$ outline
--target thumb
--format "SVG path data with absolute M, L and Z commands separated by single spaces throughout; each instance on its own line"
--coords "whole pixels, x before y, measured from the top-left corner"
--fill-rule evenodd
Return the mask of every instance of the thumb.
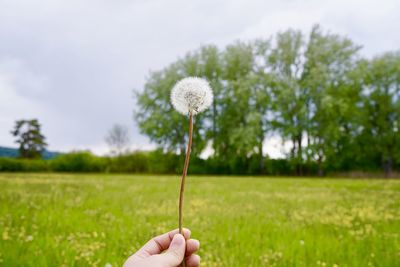
M 171 267 L 175 267 L 182 263 L 185 254 L 186 242 L 184 238 L 181 234 L 176 234 L 173 238 L 173 239 L 167 251 L 164 253 L 160 255 L 163 262 L 166 266 Z

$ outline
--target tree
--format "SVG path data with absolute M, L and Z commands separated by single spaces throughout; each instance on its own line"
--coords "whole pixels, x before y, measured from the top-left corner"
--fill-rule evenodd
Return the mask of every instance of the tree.
M 318 164 L 318 171 L 319 175 L 323 174 L 323 163 L 329 155 L 331 157 L 340 152 L 338 149 L 340 147 L 339 140 L 344 141 L 345 138 L 351 136 L 357 125 L 353 119 L 356 118 L 359 111 L 356 104 L 360 101 L 361 87 L 357 85 L 355 78 L 357 62 L 358 51 L 360 47 L 353 44 L 351 40 L 332 34 L 323 34 L 317 25 L 312 30 L 305 54 L 305 62 L 302 77 L 302 86 L 307 89 L 307 133 L 308 141 L 307 146 L 309 153 Z M 336 161 L 337 157 L 331 160 Z
M 11 132 L 14 137 L 17 137 L 15 142 L 19 144 L 19 153 L 21 158 L 33 159 L 36 158 L 41 158 L 42 153 L 45 149 L 47 145 L 44 135 L 42 135 L 41 130 L 41 126 L 37 119 L 30 120 L 20 120 L 16 121 L 14 129 Z
M 219 132 L 216 138 L 217 142 L 216 151 L 216 156 L 220 157 L 226 162 L 236 157 L 246 155 L 248 151 L 252 149 L 255 141 L 254 135 L 246 135 L 253 131 L 245 126 L 249 123 L 246 118 L 249 112 L 249 103 L 251 96 L 249 83 L 254 61 L 251 44 L 238 42 L 228 46 L 222 55 L 221 61 L 223 66 L 222 78 L 224 85 L 221 92 L 221 96 L 218 100 L 217 104 L 220 108 L 219 116 L 217 122 L 219 126 Z
M 236 172 L 244 173 L 248 168 L 249 160 L 254 154 L 258 159 L 258 173 L 264 172 L 264 157 L 263 145 L 268 129 L 267 113 L 270 108 L 268 76 L 265 72 L 265 54 L 269 47 L 269 42 L 264 40 L 258 40 L 254 42 L 237 42 L 227 47 L 222 55 L 222 67 L 223 65 L 222 80 L 224 86 L 222 90 L 222 94 L 217 103 L 221 111 L 218 119 L 219 131 L 217 138 L 216 152 L 216 156 L 220 158 L 225 162 L 229 162 L 231 166 L 230 168 Z
M 120 155 L 128 148 L 130 141 L 128 128 L 122 125 L 115 124 L 109 131 L 108 134 L 105 139 L 106 143 L 109 145 L 110 149 L 113 154 Z
M 284 142 L 291 142 L 291 149 L 286 158 L 294 174 L 301 175 L 310 172 L 323 175 L 325 171 L 376 170 L 381 164 L 388 175 L 400 162 L 400 143 L 398 131 L 400 126 L 399 53 L 390 53 L 369 61 L 361 58 L 359 54 L 360 47 L 352 42 L 349 38 L 322 31 L 318 25 L 313 27 L 308 37 L 299 31 L 289 30 L 277 34 L 272 38 L 244 42 L 238 41 L 222 49 L 209 45 L 192 52 L 161 70 L 150 74 L 142 92 L 136 92 L 137 108 L 135 118 L 142 133 L 146 134 L 164 150 L 183 153 L 186 141 L 184 134 L 187 129 L 186 120 L 173 111 L 170 101 L 170 90 L 177 81 L 187 76 L 199 76 L 209 80 L 214 92 L 214 100 L 212 109 L 195 117 L 199 128 L 194 130 L 195 145 L 192 154 L 199 156 L 207 145 L 212 145 L 213 152 L 211 160 L 213 168 L 226 173 L 263 173 L 265 160 L 263 144 L 269 135 L 278 133 Z
M 364 145 L 375 148 L 373 150 L 380 158 L 382 167 L 387 177 L 391 176 L 393 166 L 396 159 L 400 160 L 400 135 L 399 131 L 400 123 L 400 52 L 395 53 L 387 53 L 372 59 L 368 65 L 365 81 L 364 90 L 364 115 L 363 127 Z
M 303 86 L 304 51 L 305 43 L 304 37 L 300 31 L 289 30 L 282 33 L 278 33 L 276 37 L 276 44 L 269 57 L 270 70 L 274 78 L 273 92 L 274 128 L 280 132 L 282 137 L 291 141 L 292 147 L 290 157 L 294 165 L 296 174 L 302 176 L 303 150 L 303 140 L 308 120 L 307 116 L 308 110 L 307 101 L 308 103 L 308 88 Z
M 254 43 L 246 43 L 238 42 L 229 46 L 221 53 L 215 46 L 205 46 L 196 51 L 187 54 L 184 58 L 177 61 L 159 72 L 153 72 L 148 79 L 142 92 L 136 94 L 138 107 L 135 113 L 135 118 L 142 132 L 146 134 L 154 141 L 165 149 L 172 151 L 184 151 L 185 143 L 184 134 L 187 124 L 172 108 L 169 99 L 169 93 L 175 82 L 186 76 L 197 76 L 206 78 L 210 83 L 214 93 L 214 100 L 212 108 L 196 117 L 196 125 L 193 136 L 195 145 L 192 153 L 198 156 L 210 141 L 214 150 L 213 157 L 225 164 L 234 165 L 238 158 L 246 161 L 248 157 L 254 154 L 259 154 L 260 169 L 262 169 L 264 161 L 262 147 L 265 134 L 265 116 L 268 103 L 268 94 L 266 90 L 266 86 L 263 82 L 265 78 L 261 65 L 255 64 L 255 60 L 259 60 L 260 64 L 265 61 L 263 53 L 268 42 L 260 42 Z
M 137 102 L 137 108 L 135 111 L 135 119 L 142 133 L 146 134 L 153 141 L 163 148 L 169 151 L 184 153 L 187 140 L 185 134 L 188 129 L 187 120 L 175 111 L 170 102 L 170 92 L 175 83 L 182 78 L 189 76 L 205 77 L 215 89 L 214 93 L 215 99 L 218 99 L 218 94 L 220 71 L 219 51 L 215 46 L 206 46 L 194 52 L 189 53 L 183 58 L 178 60 L 160 71 L 152 72 L 147 80 L 143 91 L 135 93 Z M 217 107 L 214 104 L 213 108 L 195 116 L 195 126 L 193 132 L 193 142 L 195 145 L 192 149 L 192 155 L 199 155 L 207 145 L 208 137 L 215 138 L 217 130 L 215 121 L 218 115 Z
M 296 173 L 302 175 L 302 167 L 304 159 L 316 161 L 318 165 L 320 175 L 322 175 L 322 165 L 333 143 L 337 140 L 343 117 L 347 111 L 355 112 L 351 108 L 355 106 L 353 99 L 348 97 L 353 95 L 355 88 L 347 86 L 349 78 L 348 74 L 356 64 L 356 58 L 359 47 L 354 45 L 349 39 L 331 34 L 323 34 L 318 26 L 314 26 L 311 32 L 309 40 L 305 40 L 301 32 L 290 30 L 278 34 L 276 38 L 276 44 L 269 57 L 269 61 L 274 81 L 272 93 L 274 112 L 274 125 L 284 138 L 289 139 L 292 143 L 292 148 L 290 156 L 295 165 Z

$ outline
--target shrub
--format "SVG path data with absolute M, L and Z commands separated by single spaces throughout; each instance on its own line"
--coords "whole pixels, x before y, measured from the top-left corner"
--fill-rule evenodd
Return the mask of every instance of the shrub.
M 50 166 L 51 170 L 55 171 L 64 172 L 103 172 L 107 170 L 107 159 L 105 158 L 97 157 L 93 155 L 89 152 L 75 152 L 67 154 L 63 154 L 50 161 Z
M 165 153 L 161 150 L 153 150 L 155 151 L 148 152 L 149 166 L 149 170 L 147 170 L 151 173 L 160 174 L 173 174 L 180 173 L 182 168 L 183 164 L 184 163 L 180 164 L 179 163 L 184 160 L 184 156 L 179 155 L 169 152 Z
M 111 158 L 107 158 L 109 163 L 107 171 L 112 172 L 121 172 L 142 173 L 149 172 L 149 164 L 148 155 L 144 152 L 134 152 L 134 153 L 117 157 Z
M 34 172 L 49 171 L 49 167 L 46 161 L 45 160 L 35 159 L 28 159 L 6 158 L 0 158 L 0 172 Z

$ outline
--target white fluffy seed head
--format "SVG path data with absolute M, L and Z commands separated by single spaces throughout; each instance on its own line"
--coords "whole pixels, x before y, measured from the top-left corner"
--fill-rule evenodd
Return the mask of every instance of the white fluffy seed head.
M 195 77 L 187 77 L 177 82 L 173 88 L 171 92 L 171 100 L 172 104 L 177 111 L 185 115 L 189 114 L 190 112 L 194 115 L 207 109 L 212 103 L 213 99 L 213 95 L 212 90 L 207 80 L 201 78 Z

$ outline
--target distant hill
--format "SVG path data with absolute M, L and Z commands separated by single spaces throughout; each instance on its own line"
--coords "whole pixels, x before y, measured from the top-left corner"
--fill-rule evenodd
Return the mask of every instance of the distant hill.
M 0 157 L 6 157 L 15 158 L 19 156 L 19 151 L 17 150 L 19 149 L 0 146 Z M 59 152 L 55 152 L 47 151 L 47 150 L 43 152 L 43 158 L 46 159 L 51 159 L 55 157 L 60 154 Z

